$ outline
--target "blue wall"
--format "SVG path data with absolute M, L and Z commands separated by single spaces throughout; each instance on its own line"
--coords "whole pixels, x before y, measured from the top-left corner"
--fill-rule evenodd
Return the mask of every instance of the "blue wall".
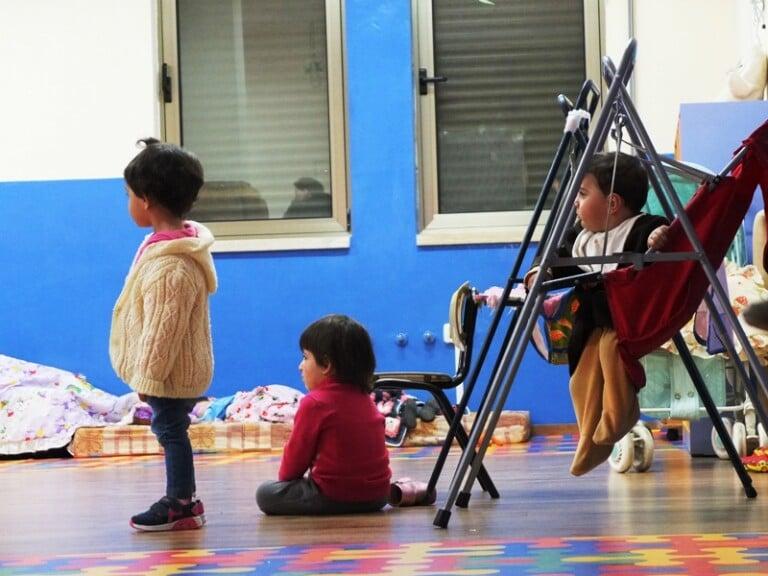
M 700 164 L 715 172 L 720 172 L 728 163 L 743 140 L 768 119 L 768 101 L 741 101 L 733 102 L 682 104 L 680 108 L 680 132 L 681 154 L 684 161 Z M 752 231 L 755 214 L 764 207 L 762 197 L 759 191 L 755 195 L 744 222 L 747 253 L 751 263 L 752 241 Z
M 512 246 L 481 246 L 418 248 L 415 243 L 417 228 L 410 5 L 409 0 L 349 0 L 346 4 L 346 41 L 353 234 L 349 250 L 227 254 L 215 255 L 221 288 L 211 301 L 216 368 L 211 394 L 219 396 L 263 384 L 280 383 L 300 388 L 298 337 L 305 325 L 331 311 L 350 314 L 365 324 L 373 336 L 380 370 L 417 369 L 448 371 L 453 367 L 453 350 L 440 339 L 452 290 L 467 279 L 479 288 L 504 284 L 516 254 Z M 84 373 L 94 385 L 118 394 L 126 390 L 108 364 L 108 334 L 112 308 L 134 253 L 146 230 L 137 229 L 128 216 L 122 181 L 112 180 L 0 183 L 0 264 L 3 300 L 0 333 L 0 353 Z M 534 423 L 573 422 L 565 368 L 548 366 L 529 350 L 506 406 L 530 411 Z M 478 338 L 483 339 L 492 315 L 481 310 Z M 402 348 L 395 345 L 395 334 L 408 333 L 410 343 Z M 439 336 L 431 347 L 421 338 L 427 329 Z

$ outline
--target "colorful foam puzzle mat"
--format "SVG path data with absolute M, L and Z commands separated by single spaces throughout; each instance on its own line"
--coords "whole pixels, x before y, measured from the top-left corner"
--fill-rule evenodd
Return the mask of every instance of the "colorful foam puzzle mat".
M 523 539 L 438 540 L 425 542 L 235 548 L 98 553 L 44 556 L 7 557 L 0 559 L 0 576 L 84 574 L 182 576 L 228 574 L 277 574 L 286 576 L 335 575 L 460 576 L 501 575 L 648 576 L 653 575 L 742 576 L 768 573 L 768 534 L 743 534 L 653 535 L 625 537 L 558 537 Z

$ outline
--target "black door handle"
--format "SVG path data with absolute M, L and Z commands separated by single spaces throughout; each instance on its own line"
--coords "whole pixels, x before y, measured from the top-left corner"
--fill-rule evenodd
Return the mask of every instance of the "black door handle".
M 170 74 L 170 69 L 168 63 L 162 63 L 160 85 L 164 104 L 165 103 L 172 103 L 172 80 Z
M 444 76 L 427 77 L 427 68 L 419 68 L 419 89 L 420 95 L 428 95 L 428 84 L 433 83 L 440 83 L 447 82 L 448 78 Z

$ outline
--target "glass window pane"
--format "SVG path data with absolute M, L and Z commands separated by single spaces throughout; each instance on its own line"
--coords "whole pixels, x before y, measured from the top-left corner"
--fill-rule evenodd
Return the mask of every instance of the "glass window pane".
M 325 0 L 177 0 L 182 144 L 199 155 L 205 168 L 207 181 L 191 216 L 204 221 L 225 221 L 292 218 L 331 218 L 331 195 L 327 56 Z
M 585 79 L 584 8 L 582 0 L 433 0 L 433 20 L 435 75 L 446 76 L 448 82 L 435 85 L 438 158 L 439 213 L 454 213 L 528 210 L 533 207 L 562 134 L 564 118 L 556 102 L 558 93 L 575 97 Z

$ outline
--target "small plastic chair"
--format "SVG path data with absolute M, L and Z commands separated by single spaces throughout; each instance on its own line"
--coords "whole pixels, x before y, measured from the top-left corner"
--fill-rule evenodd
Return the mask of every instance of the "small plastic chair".
M 474 298 L 475 291 L 466 281 L 452 295 L 449 311 L 449 320 L 451 340 L 459 353 L 454 374 L 434 372 L 381 372 L 375 374 L 374 389 L 391 390 L 420 389 L 431 393 L 448 423 L 452 424 L 454 418 L 460 418 L 446 394 L 447 390 L 453 389 L 462 384 L 468 375 L 471 361 L 478 306 Z M 493 498 L 498 498 L 499 494 L 486 469 L 482 466 L 477 476 L 481 486 Z M 434 490 L 444 463 L 444 457 L 437 460 L 428 484 L 427 493 Z M 465 428 L 460 423 L 456 428 L 456 439 L 463 451 L 467 447 L 468 437 Z

